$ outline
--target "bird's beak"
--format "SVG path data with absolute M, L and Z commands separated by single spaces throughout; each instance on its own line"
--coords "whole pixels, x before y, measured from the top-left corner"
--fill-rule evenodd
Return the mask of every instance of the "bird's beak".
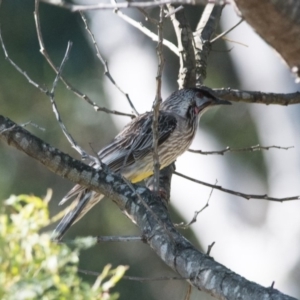
M 230 102 L 226 100 L 220 99 L 212 95 L 206 96 L 206 94 L 203 98 L 203 96 L 200 98 L 196 98 L 196 110 L 195 110 L 197 114 L 202 111 L 206 108 L 218 105 L 231 105 L 231 102 Z
M 212 106 L 217 105 L 229 105 L 233 104 L 229 101 L 217 98 L 215 98 L 214 101 L 213 100 L 211 104 Z

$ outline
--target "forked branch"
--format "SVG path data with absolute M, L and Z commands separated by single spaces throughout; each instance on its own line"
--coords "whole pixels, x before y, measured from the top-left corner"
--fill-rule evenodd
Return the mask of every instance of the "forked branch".
M 120 209 L 125 212 L 138 226 L 145 240 L 161 259 L 177 273 L 180 277 L 187 278 L 192 285 L 208 293 L 218 299 L 267 299 L 294 300 L 296 299 L 281 293 L 276 289 L 265 288 L 238 275 L 199 251 L 175 229 L 168 212 L 161 200 L 145 187 L 134 185 L 135 190 L 151 208 L 154 214 L 150 213 L 139 199 L 136 193 L 132 193 L 130 188 L 119 175 L 108 173 L 104 170 L 97 170 L 65 154 L 34 136 L 24 129 L 3 116 L 0 116 L 0 139 L 30 156 L 42 164 L 51 171 L 59 175 L 96 192 L 106 195 L 116 203 Z M 158 223 L 156 218 L 160 219 Z

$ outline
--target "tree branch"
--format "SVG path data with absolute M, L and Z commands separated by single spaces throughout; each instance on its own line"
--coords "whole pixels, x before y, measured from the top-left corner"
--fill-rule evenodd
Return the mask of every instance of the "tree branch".
M 181 277 L 177 277 L 173 276 L 173 277 L 168 276 L 152 277 L 146 277 L 128 276 L 123 276 L 122 279 L 136 281 L 142 282 L 149 281 L 161 281 L 180 280 L 186 280 L 186 279 Z M 82 273 L 86 275 L 98 276 L 102 274 L 101 273 L 88 270 L 78 269 L 78 272 Z
M 122 19 L 126 22 L 142 32 L 144 34 L 154 41 L 155 42 L 159 42 L 159 36 L 144 26 L 141 22 L 137 22 L 137 21 L 131 18 L 118 9 L 115 9 L 114 12 Z M 162 42 L 165 47 L 169 48 L 172 52 L 178 56 L 179 56 L 179 51 L 176 45 L 165 39 L 164 38 Z M 157 20 L 155 23 L 156 23 L 157 26 Z
M 300 38 L 299 40 L 300 32 L 300 2 L 297 0 L 288 1 L 284 0 L 275 0 L 271 1 L 263 0 L 254 0 L 250 1 L 246 0 L 234 0 L 237 7 L 246 21 L 265 41 L 279 53 L 286 62 L 292 71 L 298 77 L 298 81 L 300 81 Z
M 60 78 L 68 90 L 72 91 L 76 96 L 82 99 L 92 106 L 95 110 L 96 111 L 101 111 L 122 116 L 128 116 L 134 119 L 135 115 L 125 113 L 114 110 L 110 110 L 104 107 L 100 107 L 85 94 L 84 94 L 78 90 L 69 83 L 65 77 L 60 74 Z M 45 47 L 41 30 L 40 18 L 39 13 L 39 4 L 40 0 L 35 0 L 35 9 L 34 13 L 35 25 L 41 54 L 43 55 L 47 62 L 49 64 L 57 75 L 59 71 L 50 57 Z M 130 100 L 127 94 L 124 93 L 130 104 Z M 4 45 L 3 41 L 1 41 L 3 49 L 4 49 Z M 10 61 L 14 66 L 15 68 L 19 67 L 15 65 Z M 104 69 L 106 67 L 105 63 L 104 65 Z M 38 88 L 41 90 L 40 86 Z M 105 71 L 107 72 L 106 68 Z M 107 74 L 104 75 L 108 76 Z
M 24 129 L 3 116 L 0 116 L 0 139 L 37 160 L 50 170 L 58 175 L 99 193 L 106 195 L 114 201 L 122 211 L 125 211 L 128 216 L 140 229 L 145 240 L 162 260 L 183 278 L 189 278 L 189 282 L 196 287 L 219 299 L 237 299 L 246 300 L 254 299 L 292 300 L 296 299 L 286 295 L 273 288 L 265 288 L 238 275 L 199 251 L 175 229 L 169 217 L 168 211 L 162 203 L 159 197 L 150 192 L 147 188 L 137 185 L 133 185 L 136 192 L 133 193 L 131 189 L 121 176 L 102 170 L 97 170 L 65 154 L 34 136 Z M 137 192 L 148 205 L 155 214 L 155 218 L 139 199 Z M 159 217 L 160 223 L 155 219 Z
M 185 16 L 184 10 L 181 10 L 170 16 L 177 37 L 177 41 L 180 55 L 180 69 L 178 75 L 178 81 L 179 89 L 193 87 L 195 87 L 196 79 L 196 64 L 194 51 L 193 34 L 191 30 L 188 22 Z M 172 5 L 168 5 L 169 14 L 171 13 L 177 8 Z
M 153 189 L 157 193 L 159 189 L 159 172 L 161 166 L 158 151 L 158 135 L 159 137 L 158 128 L 159 110 L 162 99 L 161 95 L 162 79 L 162 74 L 164 65 L 163 46 L 163 32 L 164 10 L 164 6 L 161 6 L 160 9 L 159 23 L 157 24 L 158 36 L 158 43 L 156 49 L 158 60 L 158 66 L 156 78 L 156 90 L 155 99 L 152 106 L 153 112 L 152 133 L 153 131 L 153 142 L 152 146 L 153 152 L 153 170 L 154 182 Z
M 259 144 L 250 147 L 240 148 L 235 148 L 227 147 L 224 149 L 217 151 L 206 151 L 190 149 L 188 151 L 192 153 L 200 154 L 205 155 L 215 155 L 213 154 L 220 155 L 224 155 L 225 153 L 232 152 L 252 152 L 266 150 L 274 149 L 287 150 L 288 150 L 295 147 L 294 146 L 284 147 L 274 145 L 272 146 L 260 146 Z
M 40 1 L 46 3 L 67 9 L 73 12 L 80 11 L 107 9 L 126 8 L 134 7 L 139 8 L 146 8 L 155 7 L 163 5 L 172 3 L 173 4 L 179 4 L 200 5 L 204 5 L 208 3 L 212 2 L 219 5 L 222 5 L 230 1 L 218 0 L 164 0 L 156 1 L 134 2 L 121 2 L 116 4 L 102 3 L 87 5 L 83 5 L 69 4 L 62 0 L 42 0 Z
M 216 6 L 213 4 L 207 4 L 201 18 L 197 26 L 196 31 L 194 34 L 195 47 L 196 63 L 196 86 L 199 87 L 202 85 L 206 77 L 207 62 L 208 56 L 211 50 L 211 42 L 210 42 L 214 35 L 220 19 L 223 6 Z
M 253 103 L 257 103 L 269 105 L 272 104 L 281 105 L 285 105 L 285 106 L 293 104 L 300 104 L 300 92 L 290 93 L 285 94 L 281 93 L 266 93 L 255 91 L 248 91 L 236 90 L 229 88 L 223 88 L 221 89 L 213 89 L 214 93 L 219 97 L 223 99 L 235 102 Z
M 300 195 L 281 198 L 279 198 L 271 197 L 266 194 L 261 195 L 255 194 L 248 194 L 228 189 L 224 188 L 220 185 L 212 184 L 190 177 L 178 172 L 173 173 L 181 177 L 196 183 L 219 190 L 223 192 L 231 194 L 236 196 L 241 197 L 247 200 L 253 199 L 266 200 L 277 202 L 282 202 L 296 200 L 300 200 Z
M 103 58 L 101 54 L 98 46 L 94 36 L 90 28 L 89 28 L 87 20 L 83 13 L 83 12 L 80 11 L 80 14 L 85 26 L 85 28 L 91 39 L 93 43 L 96 53 L 97 56 L 104 68 L 104 74 L 111 82 L 126 98 L 135 115 L 139 115 L 139 114 L 136 109 L 128 94 L 118 85 L 114 79 L 111 74 L 108 66 L 108 62 Z

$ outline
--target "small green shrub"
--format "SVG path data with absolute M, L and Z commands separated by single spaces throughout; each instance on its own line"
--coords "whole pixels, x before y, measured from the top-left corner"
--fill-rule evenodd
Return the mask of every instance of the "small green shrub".
M 72 299 L 76 300 L 87 299 L 113 300 L 119 298 L 116 293 L 110 295 L 110 289 L 120 280 L 127 268 L 124 266 L 120 266 L 113 270 L 107 265 L 100 276 L 96 280 L 93 286 L 82 280 L 78 275 L 77 269 L 79 250 L 90 247 L 96 242 L 91 238 L 75 240 L 73 250 L 64 244 L 58 244 L 51 241 L 49 233 L 39 233 L 39 231 L 50 223 L 47 202 L 35 196 L 19 195 L 21 196 L 12 196 L 4 202 L 0 212 L 0 299 L 7 300 L 39 299 L 46 300 L 67 300 Z

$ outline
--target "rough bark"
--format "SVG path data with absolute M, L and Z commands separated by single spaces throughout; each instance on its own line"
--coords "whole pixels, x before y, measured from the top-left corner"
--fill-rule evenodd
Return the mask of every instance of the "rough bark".
M 292 71 L 300 80 L 300 38 L 299 40 L 300 32 L 300 1 L 296 0 L 235 0 L 235 3 L 242 16 L 253 29 L 271 46 L 278 52 L 288 65 Z
M 111 173 L 106 170 L 97 170 L 65 154 L 41 140 L 3 116 L 0 116 L 0 139 L 37 160 L 50 170 L 60 176 L 100 193 L 104 194 L 114 201 L 139 228 L 145 240 L 149 245 L 163 261 L 181 276 L 187 280 L 194 286 L 208 293 L 218 299 L 241 299 L 245 300 L 262 299 L 290 300 L 295 299 L 281 293 L 273 288 L 265 288 L 255 283 L 249 281 L 216 262 L 209 256 L 204 254 L 199 251 L 175 229 L 168 212 L 161 199 L 146 188 L 138 185 L 129 185 L 121 176 Z

